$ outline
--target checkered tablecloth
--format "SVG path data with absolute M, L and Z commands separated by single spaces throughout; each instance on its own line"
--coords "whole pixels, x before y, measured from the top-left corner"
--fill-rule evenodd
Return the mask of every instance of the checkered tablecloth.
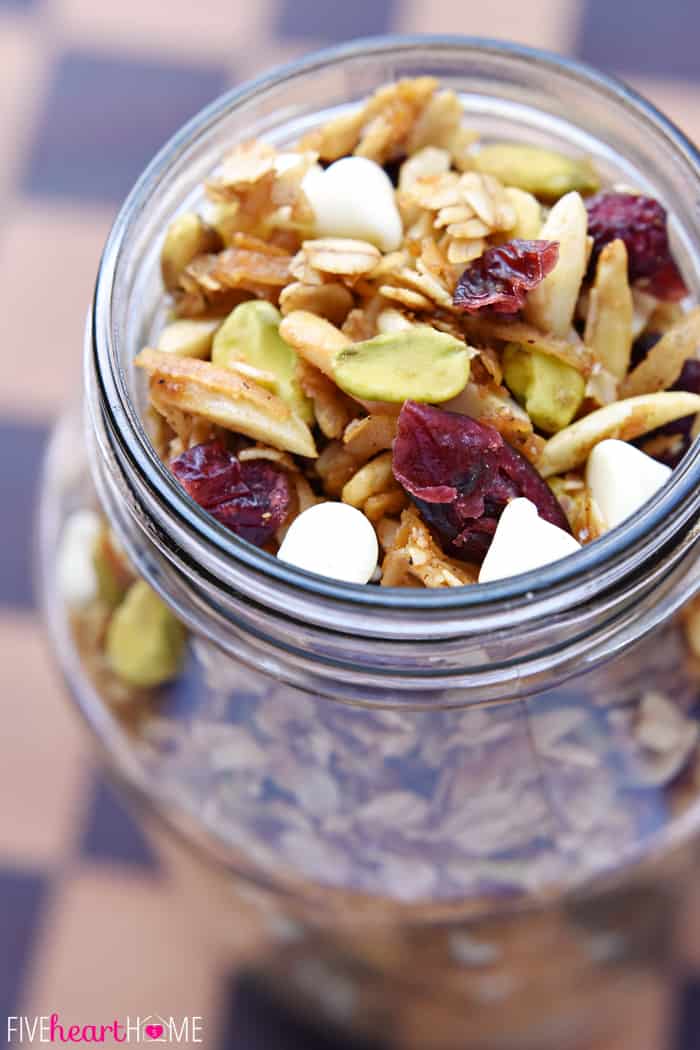
M 348 3 L 294 0 L 0 0 L 0 494 L 0 695 L 4 709 L 0 737 L 0 1044 L 7 1016 L 52 1013 L 84 1021 L 116 1014 L 146 1016 L 158 1007 L 206 1017 L 206 1046 L 270 1050 L 290 1043 L 292 1032 L 248 986 L 235 986 L 235 976 L 172 903 L 168 879 L 138 827 L 100 775 L 85 733 L 70 709 L 46 649 L 32 606 L 31 523 L 42 449 L 52 420 L 78 384 L 82 326 L 102 245 L 116 209 L 145 163 L 179 125 L 224 89 L 282 61 L 325 44 L 388 31 L 464 33 L 511 39 L 576 55 L 631 81 L 696 138 L 700 130 L 700 3 L 696 0 L 553 0 L 353 0 Z M 684 1050 L 700 1048 L 700 903 L 679 952 L 678 1000 L 685 1019 Z M 659 1035 L 648 1028 L 628 1050 L 662 1050 Z M 309 1050 L 312 1038 L 296 1033 L 296 1046 Z

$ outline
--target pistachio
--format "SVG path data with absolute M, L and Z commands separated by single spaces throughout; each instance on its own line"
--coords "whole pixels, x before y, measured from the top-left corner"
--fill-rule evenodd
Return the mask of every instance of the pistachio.
M 218 233 L 210 227 L 195 213 L 185 213 L 175 218 L 168 228 L 161 252 L 161 272 L 164 285 L 168 291 L 175 291 L 180 275 L 196 256 L 217 251 L 223 246 Z
M 187 357 L 205 359 L 210 356 L 214 334 L 220 324 L 220 320 L 204 320 L 182 319 L 167 325 L 160 334 L 157 347 L 161 351 Z
M 115 541 L 109 528 L 102 526 L 93 550 L 93 564 L 97 582 L 98 597 L 110 608 L 115 608 L 121 601 L 128 587 L 133 579 L 133 574 L 122 551 Z
M 557 358 L 535 351 L 522 349 L 518 344 L 508 344 L 503 353 L 504 378 L 507 386 L 525 408 L 535 426 L 547 433 L 555 433 L 569 424 L 580 406 L 585 392 L 585 381 L 580 372 Z
M 410 329 L 381 335 L 349 347 L 338 354 L 334 362 L 334 373 L 337 384 L 346 392 L 356 397 L 377 401 L 396 402 L 411 400 L 438 403 L 452 398 L 463 389 L 469 378 L 470 360 L 477 353 L 458 339 L 425 325 L 416 325 Z
M 527 320 L 544 331 L 562 338 L 566 337 L 571 327 L 583 277 L 586 271 L 588 255 L 587 228 L 587 212 L 581 196 L 576 191 L 563 196 L 554 206 L 542 227 L 539 237 L 544 240 L 557 242 L 559 246 L 559 258 L 553 270 L 528 296 L 524 311 Z
M 175 678 L 183 662 L 186 635 L 184 629 L 171 611 L 145 581 L 137 580 L 130 588 L 110 620 L 106 640 L 106 657 L 113 672 L 128 685 L 145 688 L 153 687 Z
M 534 146 L 512 143 L 499 143 L 482 147 L 473 159 L 477 171 L 495 176 L 506 186 L 513 186 L 547 200 L 556 200 L 569 192 L 592 193 L 599 188 L 599 178 L 590 162 L 584 158 L 573 158 L 552 150 Z
M 677 419 L 700 412 L 700 395 L 679 391 L 666 391 L 633 397 L 615 402 L 591 413 L 560 431 L 547 442 L 537 464 L 540 474 L 545 477 L 566 472 L 584 463 L 593 447 L 603 439 L 612 438 L 628 441 Z
M 214 336 L 212 352 L 212 363 L 221 367 L 231 367 L 234 363 L 241 362 L 275 377 L 276 385 L 274 392 L 291 407 L 305 422 L 310 422 L 313 416 L 311 403 L 301 390 L 297 376 L 298 357 L 295 351 L 279 334 L 281 314 L 272 304 L 264 300 L 252 300 L 237 305 Z

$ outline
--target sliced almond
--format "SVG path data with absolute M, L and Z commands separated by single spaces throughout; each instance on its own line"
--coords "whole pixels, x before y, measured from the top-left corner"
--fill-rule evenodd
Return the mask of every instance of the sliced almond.
M 640 395 L 615 402 L 591 413 L 555 434 L 545 445 L 537 465 L 540 474 L 545 477 L 566 472 L 584 463 L 593 447 L 604 438 L 615 438 L 625 441 L 629 441 L 674 420 L 698 413 L 700 409 L 700 395 L 678 391 Z
M 337 353 L 351 345 L 351 340 L 327 320 L 307 311 L 299 310 L 288 314 L 280 323 L 280 334 L 285 341 L 293 347 L 299 355 L 330 378 L 334 379 L 333 362 Z
M 633 337 L 634 306 L 628 279 L 628 258 L 625 243 L 618 239 L 605 245 L 598 260 L 594 285 L 590 293 L 584 338 L 585 343 L 606 371 L 619 380 L 623 378 L 628 370 Z M 642 390 L 629 393 L 638 393 Z
M 524 310 L 525 318 L 545 332 L 564 338 L 570 330 L 587 263 L 587 211 L 579 193 L 571 192 L 562 197 L 553 207 L 540 232 L 541 239 L 557 242 L 559 246 L 559 258 L 553 270 L 528 296 Z
M 230 369 L 219 368 L 208 362 L 179 357 L 146 347 L 135 359 L 135 364 L 146 371 L 151 379 L 151 400 L 156 408 L 163 404 L 197 416 L 230 430 L 241 433 L 279 449 L 309 457 L 317 456 L 313 437 L 307 425 L 285 402 L 260 386 Z
M 379 413 L 352 420 L 343 433 L 343 443 L 347 450 L 360 462 L 367 460 L 381 451 L 391 448 L 396 434 L 397 426 L 397 417 Z
M 371 460 L 358 470 L 356 474 L 344 486 L 342 492 L 342 501 L 356 507 L 362 507 L 366 500 L 375 495 L 394 487 L 394 481 L 392 469 L 392 455 L 388 450 Z
M 626 397 L 668 389 L 678 378 L 687 359 L 698 356 L 700 352 L 700 307 L 696 307 L 670 328 L 651 349 L 644 360 L 628 375 L 622 385 L 621 392 Z

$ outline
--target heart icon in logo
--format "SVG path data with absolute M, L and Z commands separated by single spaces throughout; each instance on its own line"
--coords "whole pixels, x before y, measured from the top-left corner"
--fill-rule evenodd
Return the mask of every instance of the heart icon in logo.
M 150 1039 L 155 1040 L 159 1039 L 163 1035 L 164 1028 L 162 1024 L 147 1024 L 144 1029 L 145 1033 Z

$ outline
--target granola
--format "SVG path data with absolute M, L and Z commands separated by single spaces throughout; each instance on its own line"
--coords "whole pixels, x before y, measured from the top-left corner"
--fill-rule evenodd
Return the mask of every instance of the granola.
M 291 525 L 320 502 L 343 504 L 372 523 L 383 558 L 365 581 L 386 586 L 436 587 L 473 585 L 509 502 L 530 499 L 538 512 L 520 546 L 530 552 L 507 573 L 532 570 L 549 562 L 542 522 L 572 534 L 578 545 L 592 542 L 623 519 L 609 514 L 611 485 L 625 488 L 624 516 L 636 513 L 668 477 L 655 460 L 673 467 L 688 446 L 700 418 L 700 308 L 684 309 L 686 289 L 669 247 L 664 207 L 641 193 L 606 189 L 589 159 L 523 143 L 483 141 L 470 129 L 459 97 L 428 76 L 385 85 L 363 104 L 281 150 L 261 140 L 234 145 L 205 183 L 206 210 L 178 215 L 165 233 L 161 258 L 163 282 L 174 312 L 153 348 L 144 348 L 135 361 L 149 376 L 150 406 L 158 452 L 178 475 L 179 459 L 201 445 L 202 470 L 225 449 L 241 463 L 275 455 L 288 484 L 287 516 L 264 549 L 276 554 Z M 358 518 L 357 537 L 334 560 L 318 549 L 327 573 L 345 580 L 343 564 L 368 557 L 354 548 L 365 531 Z M 639 458 L 620 476 L 620 444 L 632 445 Z M 221 487 L 213 506 L 249 497 Z M 412 407 L 431 405 L 430 425 L 410 433 L 427 419 Z M 270 498 L 280 482 L 273 470 L 257 480 L 271 485 Z M 226 517 L 234 533 L 239 515 Z M 320 546 L 333 545 L 333 528 Z

